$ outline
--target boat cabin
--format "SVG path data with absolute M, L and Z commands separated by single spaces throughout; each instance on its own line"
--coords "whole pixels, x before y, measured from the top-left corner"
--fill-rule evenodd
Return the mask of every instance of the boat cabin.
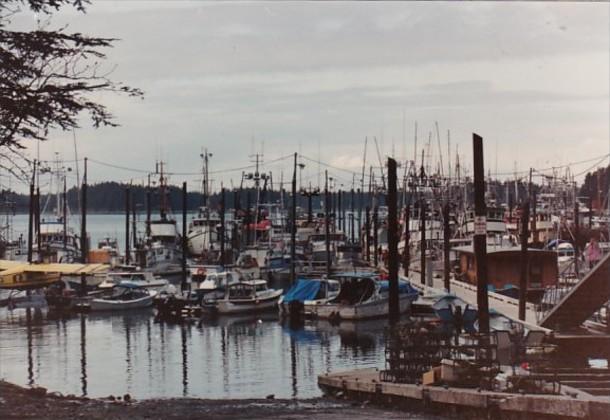
M 520 264 L 521 252 L 520 247 L 498 247 L 487 251 L 488 285 L 491 290 L 500 290 L 512 286 L 519 286 L 521 268 Z M 558 279 L 557 252 L 552 251 L 529 248 L 528 253 L 528 290 L 535 289 L 542 289 L 557 285 Z M 458 274 L 462 281 L 477 285 L 476 270 L 476 261 L 472 245 L 454 248 L 459 258 Z
M 251 281 L 245 281 L 234 284 L 228 287 L 228 295 L 229 299 L 254 298 L 258 292 L 262 292 L 267 290 L 267 282 L 264 280 L 253 280 Z

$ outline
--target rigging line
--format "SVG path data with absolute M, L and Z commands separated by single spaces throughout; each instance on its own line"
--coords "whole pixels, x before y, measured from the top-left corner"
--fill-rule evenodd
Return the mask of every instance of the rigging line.
M 575 177 L 580 176 L 590 171 L 595 168 L 605 160 L 607 156 L 604 156 L 593 165 L 591 166 L 587 169 L 579 173 L 572 175 Z
M 299 155 L 303 158 L 313 163 L 317 163 L 319 164 L 336 170 L 345 172 L 350 174 L 354 174 L 358 175 L 359 174 L 355 171 L 346 169 L 331 165 L 322 161 L 315 159 L 310 158 L 304 155 Z
M 598 156 L 584 160 L 575 162 L 570 162 L 564 165 L 555 166 L 539 169 L 533 168 L 538 172 L 555 170 L 557 169 L 561 169 L 586 163 L 599 160 L 602 160 L 610 156 L 610 154 L 606 154 L 602 156 Z M 529 174 L 529 168 L 528 170 L 514 172 L 500 173 L 496 174 L 505 176 L 507 175 L 524 174 Z
M 144 169 L 128 167 L 109 163 L 97 160 L 98 159 L 89 158 L 89 161 L 100 165 L 117 169 L 145 174 L 149 174 L 154 172 L 151 170 L 144 170 Z M 220 169 L 208 172 L 211 174 L 227 173 L 231 172 L 242 171 L 242 170 L 255 168 L 256 165 L 241 166 L 243 167 Z M 167 172 L 166 175 L 193 176 L 200 176 L 202 172 L 199 171 L 195 172 Z M 286 155 L 266 162 L 266 164 L 274 163 L 288 158 L 294 155 Z

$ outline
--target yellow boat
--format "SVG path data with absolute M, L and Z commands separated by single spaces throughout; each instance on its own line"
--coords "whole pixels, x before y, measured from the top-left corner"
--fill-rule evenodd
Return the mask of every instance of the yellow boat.
M 13 289 L 22 290 L 42 288 L 60 280 L 62 275 L 69 275 L 73 276 L 98 274 L 108 271 L 109 266 L 105 264 L 77 264 L 55 263 L 31 263 L 6 260 L 0 260 L 0 289 Z

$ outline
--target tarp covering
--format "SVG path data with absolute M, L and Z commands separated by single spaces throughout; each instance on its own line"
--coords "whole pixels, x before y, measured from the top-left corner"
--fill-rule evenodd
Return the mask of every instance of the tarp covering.
M 287 291 L 284 296 L 283 301 L 284 303 L 288 303 L 294 301 L 298 301 L 302 302 L 306 300 L 310 300 L 314 299 L 318 292 L 321 286 L 321 282 L 319 280 L 305 279 L 298 279 L 296 284 Z
M 439 299 L 432 307 L 435 311 L 438 317 L 445 323 L 453 324 L 455 321 L 454 315 L 457 306 L 460 306 L 462 310 L 462 326 L 465 331 L 471 333 L 476 331 L 474 324 L 478 315 L 477 311 L 462 299 L 452 294 L 447 294 Z

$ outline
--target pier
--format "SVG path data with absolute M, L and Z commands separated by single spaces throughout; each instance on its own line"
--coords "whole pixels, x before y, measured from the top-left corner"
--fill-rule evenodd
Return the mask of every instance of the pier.
M 446 413 L 467 412 L 470 418 L 491 418 L 495 419 L 510 418 L 537 418 L 588 419 L 593 420 L 608 418 L 610 411 L 610 400 L 588 395 L 565 386 L 563 388 L 572 395 L 529 395 L 503 393 L 483 390 L 384 382 L 379 381 L 379 371 L 372 369 L 357 370 L 320 375 L 317 382 L 327 395 L 338 397 L 346 396 L 358 400 L 406 407 L 432 410 Z

